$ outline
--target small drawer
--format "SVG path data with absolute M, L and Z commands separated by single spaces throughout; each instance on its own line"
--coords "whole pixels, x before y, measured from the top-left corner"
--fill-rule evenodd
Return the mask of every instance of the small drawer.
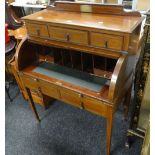
M 122 36 L 110 35 L 106 34 L 96 33 L 92 32 L 90 36 L 91 36 L 91 45 L 94 46 L 104 48 L 118 50 L 122 50 L 123 38 Z
M 42 104 L 43 102 L 43 96 L 36 90 L 34 90 L 30 89 L 32 97 L 34 102 L 37 103 Z
M 43 97 L 43 95 L 39 89 L 30 89 L 31 93 L 32 94 L 37 96 L 41 98 Z
M 101 101 L 87 96 L 83 96 L 83 101 L 84 107 L 85 109 L 98 115 L 105 116 L 107 113 L 107 106 Z
M 47 26 L 43 24 L 37 24 L 27 23 L 26 25 L 28 32 L 29 35 L 40 37 L 47 38 L 49 37 L 48 30 Z
M 60 94 L 57 86 L 48 82 L 41 80 L 39 80 L 39 85 L 42 93 L 48 96 L 56 99 L 60 99 Z
M 84 31 L 76 30 L 72 30 L 64 28 L 58 28 L 50 26 L 49 25 L 49 30 L 50 38 L 54 40 L 58 40 L 72 43 L 81 44 L 88 45 L 88 32 Z
M 61 89 L 60 92 L 61 96 L 61 100 L 67 103 L 69 103 L 75 106 L 80 107 L 81 107 L 81 95 L 82 94 L 78 93 L 65 89 Z
M 43 94 L 42 93 L 38 88 L 38 90 L 34 90 L 30 89 L 32 97 L 34 102 L 39 104 L 45 107 L 48 106 L 48 102 L 52 99 L 51 98 Z
M 31 89 L 38 89 L 38 79 L 36 78 L 34 78 L 30 76 L 26 75 L 22 74 L 24 75 L 20 75 L 20 76 L 25 87 L 27 87 Z

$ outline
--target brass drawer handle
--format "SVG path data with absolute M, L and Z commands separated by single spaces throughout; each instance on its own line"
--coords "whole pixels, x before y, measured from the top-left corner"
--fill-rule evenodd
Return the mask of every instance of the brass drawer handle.
M 70 39 L 70 35 L 68 33 L 64 35 L 66 36 L 65 37 L 68 42 Z
M 36 82 L 39 80 L 35 78 L 33 80 Z
M 81 104 L 80 109 L 83 110 L 84 108 L 84 103 L 82 101 Z
M 38 93 L 42 94 L 41 88 L 39 86 L 38 89 Z
M 78 94 L 79 97 L 82 97 L 82 94 Z
M 37 31 L 37 35 L 40 36 L 40 29 L 35 30 Z
M 108 41 L 105 41 L 104 44 L 104 48 L 108 48 Z
M 56 82 L 56 84 L 61 86 L 63 84 L 60 82 Z

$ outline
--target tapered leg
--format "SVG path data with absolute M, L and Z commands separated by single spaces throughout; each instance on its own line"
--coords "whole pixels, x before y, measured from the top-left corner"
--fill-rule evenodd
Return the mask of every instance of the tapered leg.
M 110 155 L 110 149 L 111 143 L 112 129 L 113 115 L 114 114 L 110 113 L 109 114 L 107 118 L 107 127 L 106 131 L 107 129 L 106 133 L 107 131 L 106 135 L 107 139 L 106 137 L 106 155 Z
M 12 102 L 12 98 L 11 98 L 9 93 L 9 89 L 5 86 L 5 90 L 7 94 L 10 101 L 11 102 Z
M 132 85 L 128 91 L 127 91 L 124 102 L 124 117 L 126 120 L 128 116 L 129 106 L 131 98 L 131 95 Z
M 26 88 L 26 89 L 28 96 L 29 103 L 32 110 L 38 122 L 40 122 L 40 119 L 38 114 L 34 103 L 32 98 L 31 93 L 29 88 Z

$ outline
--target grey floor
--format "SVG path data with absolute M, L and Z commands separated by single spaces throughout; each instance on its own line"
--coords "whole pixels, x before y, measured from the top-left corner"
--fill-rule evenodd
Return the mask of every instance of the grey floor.
M 105 148 L 106 136 L 105 132 L 106 126 L 106 120 L 103 118 L 85 111 L 75 108 L 67 104 L 63 103 L 59 101 L 52 103 L 48 110 L 44 110 L 41 106 L 37 106 L 38 111 L 42 120 L 41 123 L 37 123 L 34 117 L 28 104 L 22 97 L 20 93 L 18 95 L 18 87 L 15 85 L 11 86 L 10 93 L 12 97 L 15 97 L 14 102 L 10 103 L 6 94 L 6 123 L 6 155 L 105 155 Z M 130 149 L 125 148 L 124 145 L 126 139 L 126 135 L 127 129 L 129 125 L 129 120 L 124 122 L 122 108 L 120 107 L 114 117 L 111 150 L 111 155 L 139 155 L 140 153 L 142 142 L 143 141 L 138 138 L 135 139 Z

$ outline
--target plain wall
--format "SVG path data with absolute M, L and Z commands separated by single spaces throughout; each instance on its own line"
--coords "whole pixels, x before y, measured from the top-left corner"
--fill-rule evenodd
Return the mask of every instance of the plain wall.
M 146 10 L 150 9 L 150 0 L 137 0 L 137 2 L 136 9 L 139 10 Z

